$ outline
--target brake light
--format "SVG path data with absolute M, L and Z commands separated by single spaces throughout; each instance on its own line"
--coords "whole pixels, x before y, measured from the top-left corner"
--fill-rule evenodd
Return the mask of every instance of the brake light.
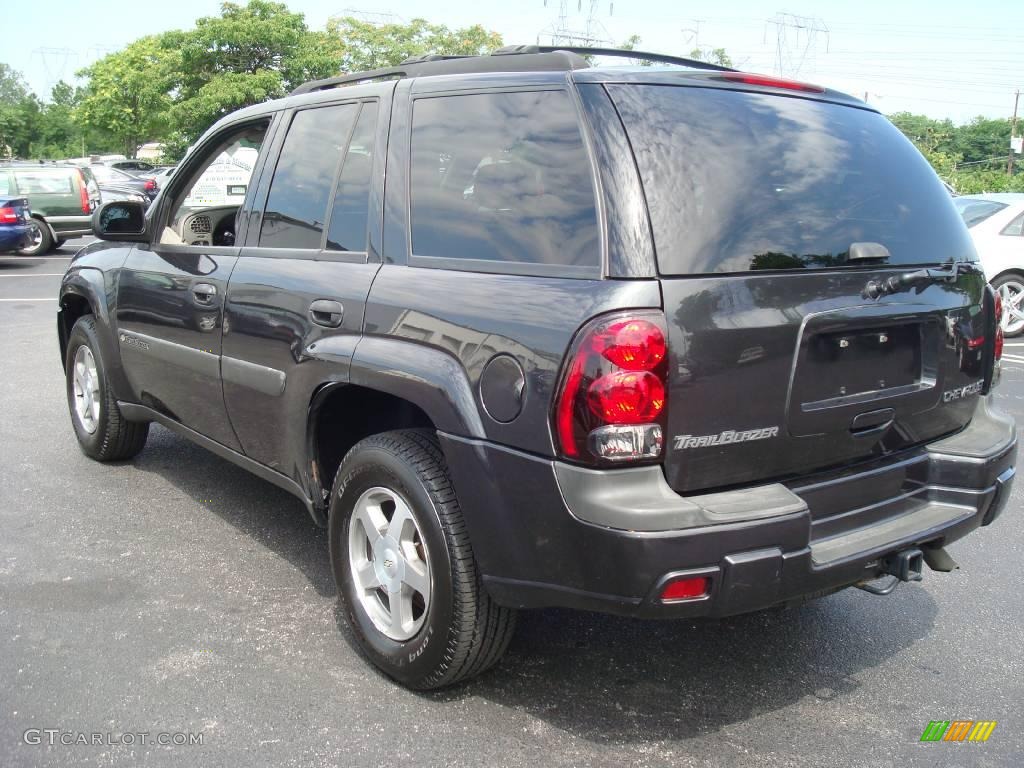
M 144 187 L 146 191 L 155 191 L 157 188 L 156 182 L 151 178 L 146 180 Z
M 2 207 L 0 210 L 0 223 L 9 224 L 19 223 L 20 218 L 18 213 L 14 208 L 8 207 Z
M 1000 294 L 996 292 L 994 298 L 994 308 L 996 328 L 994 350 L 995 361 L 999 361 L 1003 354 L 1004 340 L 1004 336 L 1002 328 L 1003 313 L 1004 311 L 1003 302 Z
M 565 457 L 588 463 L 657 459 L 662 452 L 666 419 L 667 344 L 663 318 L 659 312 L 639 312 L 597 319 L 580 331 L 571 350 L 555 403 L 554 424 L 560 453 Z
M 79 188 L 81 209 L 84 214 L 90 214 L 92 211 L 91 203 L 85 177 L 81 170 L 78 171 L 79 179 Z
M 738 72 L 736 73 L 727 73 L 717 76 L 717 79 L 751 85 L 784 89 L 812 93 L 824 93 L 825 89 L 819 86 L 765 75 Z

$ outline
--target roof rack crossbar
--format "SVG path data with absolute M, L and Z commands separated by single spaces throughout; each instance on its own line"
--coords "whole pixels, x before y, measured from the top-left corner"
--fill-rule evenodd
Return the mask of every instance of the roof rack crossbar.
M 695 59 L 655 53 L 622 49 L 597 47 L 557 46 L 515 46 L 520 51 L 509 51 L 509 53 L 549 52 L 564 51 L 584 56 L 609 56 L 685 66 L 692 68 L 717 71 L 738 71 L 733 68 Z
M 344 85 L 377 80 L 404 78 L 407 74 L 406 67 L 398 66 L 347 74 L 325 79 L 307 82 L 294 89 L 290 95 L 297 95 L 330 89 Z

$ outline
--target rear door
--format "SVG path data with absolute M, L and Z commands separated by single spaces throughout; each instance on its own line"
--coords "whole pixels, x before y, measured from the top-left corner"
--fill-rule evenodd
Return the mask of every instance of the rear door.
M 951 433 L 969 422 L 984 380 L 983 358 L 993 341 L 984 337 L 984 282 L 967 232 L 949 197 L 927 163 L 885 118 L 876 112 L 781 91 L 771 93 L 710 87 L 629 84 L 605 85 L 620 114 L 634 150 L 650 212 L 672 351 L 665 472 L 671 487 L 683 492 L 787 477 L 877 457 Z M 870 283 L 918 272 L 919 277 L 873 299 Z M 959 262 L 957 276 L 943 279 L 941 265 Z
M 295 472 L 296 440 L 305 441 L 306 413 L 314 390 L 326 380 L 347 381 L 349 363 L 362 327 L 366 298 L 380 263 L 370 257 L 370 233 L 379 233 L 383 163 L 378 147 L 386 143 L 387 90 L 380 88 L 381 98 L 367 98 L 306 108 L 284 115 L 283 126 L 287 128 L 276 159 L 263 175 L 253 217 L 228 289 L 222 363 L 225 402 L 235 431 L 247 455 L 288 475 Z

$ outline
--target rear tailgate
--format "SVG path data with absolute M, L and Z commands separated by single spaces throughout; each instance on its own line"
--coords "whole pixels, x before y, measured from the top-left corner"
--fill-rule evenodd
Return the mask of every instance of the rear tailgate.
M 993 340 L 985 338 L 984 283 L 969 236 L 949 197 L 924 159 L 884 117 L 872 111 L 788 93 L 657 85 L 605 85 L 621 116 L 635 153 L 651 216 L 671 347 L 665 473 L 670 486 L 682 492 L 779 479 L 881 456 L 958 430 L 971 420 Z M 874 299 L 869 282 L 912 273 L 917 277 Z

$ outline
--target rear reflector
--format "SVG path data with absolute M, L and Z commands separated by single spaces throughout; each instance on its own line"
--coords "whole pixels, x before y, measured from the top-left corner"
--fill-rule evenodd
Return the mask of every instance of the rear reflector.
M 715 79 L 751 85 L 784 89 L 812 93 L 823 93 L 825 89 L 819 86 L 770 76 L 745 73 L 727 73 L 719 76 Z
M 706 596 L 710 589 L 710 577 L 689 577 L 671 581 L 663 588 L 660 598 L 661 602 L 673 602 L 696 599 Z

